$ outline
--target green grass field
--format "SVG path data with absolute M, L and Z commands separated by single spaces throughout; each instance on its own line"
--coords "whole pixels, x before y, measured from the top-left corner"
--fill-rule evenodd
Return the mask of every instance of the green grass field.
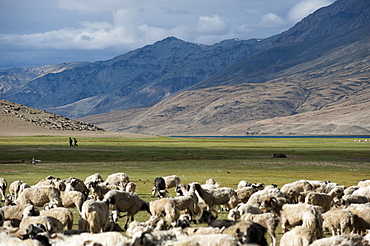
M 286 183 L 302 179 L 317 180 L 329 180 L 347 186 L 355 185 L 359 180 L 370 179 L 370 142 L 356 142 L 351 138 L 181 138 L 157 137 L 140 139 L 79 137 L 79 147 L 69 147 L 68 138 L 64 137 L 40 136 L 31 137 L 0 137 L 0 177 L 4 178 L 10 183 L 16 180 L 21 180 L 32 185 L 49 175 L 63 179 L 73 176 L 84 180 L 88 176 L 95 173 L 100 173 L 104 178 L 115 172 L 124 172 L 129 175 L 131 181 L 137 183 L 137 193 L 145 200 L 149 201 L 157 198 L 149 196 L 155 177 L 177 174 L 183 183 L 197 182 L 204 183 L 208 178 L 212 178 L 222 185 L 236 189 L 238 182 L 243 179 L 249 182 L 261 182 L 265 184 L 276 184 L 280 187 Z M 274 153 L 285 153 L 288 158 L 272 158 Z M 141 212 L 137 216 L 137 220 L 144 220 L 149 216 Z M 27 163 L 33 158 L 42 160 L 42 163 L 34 164 Z M 226 212 L 221 216 L 226 217 Z M 174 191 L 170 190 L 172 196 Z

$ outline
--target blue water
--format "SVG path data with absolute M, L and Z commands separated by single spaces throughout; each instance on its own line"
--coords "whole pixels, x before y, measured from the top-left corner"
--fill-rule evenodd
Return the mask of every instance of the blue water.
M 281 135 L 263 136 L 258 135 L 254 136 L 253 135 L 249 136 L 171 136 L 169 137 L 189 138 L 370 138 L 370 135 L 310 135 L 304 136 L 306 135 L 300 136 Z

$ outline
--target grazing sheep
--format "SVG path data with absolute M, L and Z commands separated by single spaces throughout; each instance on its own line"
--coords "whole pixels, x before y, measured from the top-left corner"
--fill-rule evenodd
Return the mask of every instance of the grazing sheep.
M 51 240 L 53 246 L 67 246 L 71 245 L 78 246 L 110 246 L 114 245 L 125 246 L 131 246 L 131 240 L 123 235 L 119 232 L 104 232 L 102 233 L 94 233 L 96 234 L 88 233 L 83 233 L 75 235 L 64 235 L 60 233 L 52 235 Z
M 309 192 L 306 196 L 305 201 L 306 204 L 316 205 L 317 206 L 321 206 L 325 212 L 329 210 L 333 205 L 333 199 L 335 198 L 342 197 L 343 193 L 344 192 L 340 189 L 332 189 L 328 194 L 324 193 L 313 192 Z
M 349 210 L 345 209 L 331 209 L 331 210 L 323 214 L 322 213 L 323 220 L 323 224 L 322 226 L 324 231 L 331 231 L 333 236 L 338 234 L 343 235 L 348 227 L 349 231 L 353 231 L 354 220 L 354 216 Z
M 45 210 L 41 210 L 40 213 L 41 216 L 45 216 L 54 218 L 60 221 L 63 226 L 63 228 L 67 230 L 71 230 L 73 226 L 73 214 L 69 209 L 62 207 L 56 207 L 58 208 L 54 208 Z
M 254 245 L 266 246 L 268 245 L 265 237 L 266 229 L 262 226 L 259 224 L 253 222 L 247 221 L 241 221 L 223 230 L 222 233 L 231 235 L 239 239 L 239 241 L 243 244 L 250 244 Z
M 35 208 L 31 205 L 29 205 L 29 206 L 25 208 L 23 213 L 22 215 L 22 219 L 18 227 L 22 230 L 26 230 L 27 227 L 31 225 L 42 225 L 48 233 L 57 232 L 61 231 L 62 230 L 62 226 L 58 227 L 53 227 L 53 223 L 51 219 L 49 218 L 50 217 L 38 215 L 40 216 L 29 216 Z
M 201 209 L 198 204 L 198 198 L 195 192 L 188 192 L 186 195 L 182 196 L 175 197 L 171 198 L 174 202 L 177 209 L 181 211 L 183 210 L 187 210 L 185 211 L 190 214 L 191 219 L 194 219 L 194 216 L 198 215 L 201 213 Z
M 279 221 L 278 217 L 271 213 L 255 214 L 245 213 L 247 214 L 242 215 L 240 219 L 242 221 L 249 221 L 260 224 L 261 225 L 266 229 L 271 238 L 271 244 L 272 246 L 276 246 L 277 241 L 276 234 L 275 232 L 278 225 Z
M 314 190 L 312 185 L 309 181 L 305 180 L 300 180 L 294 182 L 285 184 L 281 187 L 280 191 L 284 193 L 293 203 L 297 203 L 299 199 L 300 194 L 303 193 Z
M 7 182 L 4 178 L 0 178 L 0 192 L 2 196 L 2 200 L 0 201 L 4 202 L 5 200 L 5 195 L 7 187 Z
M 78 191 L 62 191 L 60 196 L 62 204 L 63 207 L 68 208 L 75 206 L 78 210 L 81 213 L 82 205 L 86 200 L 86 199 L 85 195 Z
M 272 189 L 268 189 L 260 190 L 252 194 L 249 199 L 247 203 L 247 204 L 252 205 L 257 207 L 261 207 L 260 206 L 264 200 L 268 197 L 274 197 L 278 198 L 281 197 L 285 197 L 285 195 L 280 189 L 276 188 Z
M 180 246 L 194 246 L 198 245 L 207 246 L 222 246 L 226 245 L 231 246 L 236 246 L 240 245 L 240 244 L 237 238 L 231 235 L 225 234 L 212 234 L 200 235 L 196 234 L 194 235 L 181 237 L 176 240 L 172 241 L 167 245 Z
M 245 180 L 240 180 L 237 187 L 237 190 L 241 189 L 248 186 L 248 182 Z
M 115 173 L 108 176 L 105 182 L 108 185 L 114 185 L 118 186 L 121 190 L 125 190 L 125 188 L 128 182 L 129 182 L 129 178 L 127 174 L 125 173 Z
M 326 238 L 324 238 L 316 240 L 309 245 L 311 246 L 338 246 L 358 246 L 367 245 L 367 243 L 363 245 L 363 238 L 361 235 L 350 233 L 352 234 L 339 235 Z
M 82 180 L 77 178 L 71 177 L 69 177 L 66 181 L 66 187 L 65 191 L 78 191 L 85 195 L 86 200 L 90 191 Z
M 351 186 L 346 188 L 345 188 L 343 192 L 344 196 L 349 195 L 350 195 L 356 190 L 360 188 L 357 186 Z
M 207 234 L 220 234 L 223 229 L 221 229 L 217 227 L 187 227 L 182 230 L 186 233 L 186 234 L 190 236 L 196 234 L 206 235 Z
M 104 182 L 104 181 L 102 177 L 99 173 L 96 173 L 87 177 L 86 178 L 84 182 L 87 187 L 88 185 L 88 184 L 92 182 L 96 182 L 100 183 Z
M 260 214 L 263 212 L 260 210 L 261 209 L 252 205 L 241 203 L 240 204 L 239 203 L 235 209 L 239 212 L 240 216 L 241 216 L 247 213 L 256 214 Z
M 203 189 L 199 183 L 193 183 L 189 185 L 190 187 L 190 191 L 197 191 L 197 192 L 207 205 L 209 210 L 215 211 L 218 215 L 218 211 L 214 208 L 214 206 L 219 205 L 225 205 L 229 209 L 235 208 L 238 204 L 239 200 L 236 193 L 233 189 L 226 187 L 219 188 L 213 189 Z
M 109 219 L 109 203 L 108 201 L 104 201 L 86 200 L 88 201 L 84 202 L 82 206 L 81 217 L 79 221 L 79 230 L 80 230 L 93 233 L 97 233 L 105 231 L 105 229 L 108 223 Z
M 370 186 L 363 186 L 365 187 L 361 187 L 353 192 L 352 195 L 363 196 L 367 197 L 370 201 Z
M 126 186 L 126 192 L 130 193 L 134 193 L 136 189 L 136 184 L 132 182 L 128 182 L 128 184 Z
M 248 187 L 244 187 L 236 190 L 237 195 L 239 200 L 243 203 L 247 203 L 252 194 L 258 191 L 254 186 L 250 186 Z
M 311 230 L 315 235 L 317 239 L 323 237 L 322 222 L 322 218 L 318 211 L 314 206 L 306 204 L 284 204 L 282 208 L 281 215 L 280 219 L 283 231 L 285 232 L 289 230 L 298 225 L 301 225 Z
M 363 181 L 359 181 L 357 185 L 359 187 L 365 187 L 370 186 L 370 180 L 361 180 Z
M 280 240 L 280 246 L 309 246 L 316 239 L 314 235 L 311 230 L 305 227 L 301 226 L 296 226 L 291 230 L 283 234 Z
M 10 220 L 12 221 L 14 225 L 18 227 L 20 222 L 22 219 L 25 209 L 27 209 L 29 216 L 35 216 L 39 215 L 39 211 L 38 210 L 35 206 L 27 204 L 23 204 L 21 205 L 7 206 L 1 207 L 2 212 L 3 210 L 4 220 Z
M 13 202 L 14 201 L 15 201 L 20 193 L 24 191 L 23 190 L 31 187 L 28 184 L 23 182 L 24 181 L 17 180 L 13 182 L 9 185 L 9 193 L 11 194 Z
M 115 208 L 111 210 L 117 210 L 120 212 L 127 212 L 127 217 L 124 229 L 127 229 L 127 227 L 129 219 L 134 220 L 134 217 L 137 212 L 142 211 L 146 211 L 150 214 L 149 205 L 146 201 L 145 201 L 140 198 L 136 193 L 129 193 L 124 191 L 118 190 L 110 190 L 104 197 L 103 201 L 109 201 L 110 204 Z
M 47 203 L 54 200 L 58 202 L 58 206 L 61 206 L 60 191 L 56 188 L 52 186 L 42 186 L 38 187 L 33 187 L 25 189 L 19 196 L 17 200 L 16 199 L 16 204 L 32 204 L 39 207 L 42 207 Z
M 363 233 L 367 230 L 365 229 L 370 229 L 370 203 L 365 203 L 367 204 L 352 204 L 347 207 L 347 208 L 354 216 L 354 226 L 355 232 L 359 234 Z
M 158 200 L 152 201 L 149 204 L 150 211 L 151 215 L 160 217 L 164 217 L 167 221 L 173 224 L 175 224 L 178 219 L 180 215 L 179 209 L 176 206 L 176 204 L 174 200 L 169 198 L 163 198 Z

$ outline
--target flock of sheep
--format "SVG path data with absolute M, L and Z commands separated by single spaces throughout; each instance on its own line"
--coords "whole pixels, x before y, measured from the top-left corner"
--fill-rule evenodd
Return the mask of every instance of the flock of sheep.
M 13 182 L 8 186 L 6 179 L 0 178 L 0 190 L 4 204 L 0 209 L 0 245 L 76 245 L 80 246 L 119 245 L 178 245 L 267 245 L 266 234 L 270 239 L 272 246 L 278 246 L 276 232 L 278 227 L 281 227 L 283 234 L 280 240 L 280 246 L 370 245 L 370 236 L 366 233 L 370 226 L 370 180 L 361 181 L 355 186 L 347 187 L 326 181 L 301 180 L 286 184 L 279 188 L 275 185 L 251 184 L 244 180 L 240 181 L 236 189 L 221 186 L 211 178 L 203 184 L 198 183 L 182 184 L 176 175 L 155 178 L 151 196 L 158 194 L 158 199 L 148 202 L 139 197 L 135 192 L 136 186 L 125 173 L 115 173 L 104 179 L 98 174 L 92 175 L 83 180 L 74 177 L 64 180 L 50 176 L 31 186 L 19 180 Z M 134 217 L 140 211 L 146 211 L 151 217 L 145 222 L 136 221 Z M 71 207 L 76 207 L 79 213 L 78 230 L 72 230 L 74 218 Z M 220 220 L 217 215 L 224 210 L 228 212 L 228 219 Z M 177 196 L 169 197 L 167 191 L 173 187 Z M 118 220 L 126 216 L 123 228 L 118 224 Z M 194 223 L 205 223 L 209 226 L 199 226 Z M 332 235 L 325 236 L 325 231 Z

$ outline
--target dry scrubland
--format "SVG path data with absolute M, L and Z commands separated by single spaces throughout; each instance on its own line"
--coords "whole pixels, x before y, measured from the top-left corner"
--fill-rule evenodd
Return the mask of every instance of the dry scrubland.
M 156 199 L 150 195 L 155 177 L 176 174 L 181 178 L 182 183 L 198 182 L 203 183 L 209 178 L 213 178 L 223 186 L 227 186 L 235 189 L 239 181 L 244 179 L 250 182 L 261 182 L 265 184 L 276 184 L 280 187 L 286 183 L 301 179 L 318 180 L 327 180 L 348 186 L 355 185 L 358 181 L 370 178 L 370 142 L 358 142 L 353 138 L 196 138 L 175 138 L 117 134 L 112 133 L 94 134 L 62 134 L 31 136 L 9 136 L 4 134 L 0 139 L 0 177 L 5 178 L 9 183 L 19 179 L 32 185 L 49 175 L 63 179 L 70 177 L 76 177 L 84 180 L 88 176 L 95 173 L 99 173 L 105 178 L 110 174 L 124 171 L 137 186 L 137 192 L 144 200 L 149 201 Z M 79 147 L 68 147 L 68 136 L 77 137 L 79 141 Z M 138 212 L 136 219 L 142 221 L 147 220 L 150 216 L 145 212 Z M 288 158 L 272 158 L 273 153 L 285 153 Z M 33 164 L 28 163 L 33 158 L 40 159 L 43 163 Z M 78 215 L 77 211 L 73 210 L 75 217 L 74 228 L 77 228 Z M 226 218 L 227 212 L 222 212 L 219 218 Z M 175 192 L 171 189 L 170 193 L 173 197 Z

